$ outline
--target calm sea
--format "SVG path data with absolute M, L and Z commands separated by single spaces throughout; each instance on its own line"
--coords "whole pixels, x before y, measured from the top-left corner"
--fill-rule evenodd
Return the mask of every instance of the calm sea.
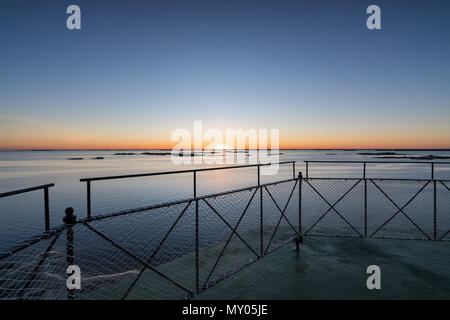
M 79 182 L 79 178 L 189 169 L 195 166 L 175 165 L 171 160 L 170 155 L 152 155 L 142 154 L 143 150 L 109 151 L 0 151 L 0 193 L 53 182 L 56 186 L 50 189 L 51 226 L 61 225 L 65 207 L 73 207 L 77 216 L 83 218 L 86 214 L 86 183 Z M 192 197 L 192 174 L 175 175 L 92 182 L 92 205 L 93 215 L 102 214 L 174 200 Z M 44 226 L 44 217 L 43 190 L 0 199 L 0 252 L 11 244 L 43 230 Z M 257 184 L 256 168 L 201 172 L 197 175 L 198 194 L 213 193 Z M 393 159 L 379 159 L 375 154 L 363 155 L 359 153 L 373 153 L 382 151 L 364 150 L 281 150 L 280 161 L 296 160 L 296 171 L 305 171 L 304 160 L 370 160 L 389 161 Z M 381 165 L 369 164 L 367 168 L 367 176 L 381 178 L 421 178 L 425 179 L 430 177 L 430 165 L 422 164 L 387 164 Z M 362 164 L 311 164 L 309 170 L 310 177 L 362 177 Z M 278 175 L 261 177 L 263 183 L 292 177 L 292 166 L 286 165 L 280 167 Z M 414 156 L 434 155 L 449 156 L 450 151 L 395 151 L 399 153 Z M 435 177 L 441 179 L 450 179 L 450 166 L 438 166 L 435 170 Z M 129 155 L 115 155 L 119 152 L 134 153 Z M 84 158 L 81 160 L 67 160 L 70 158 Z M 104 159 L 93 159 L 101 156 Z M 158 152 L 156 149 L 148 152 Z

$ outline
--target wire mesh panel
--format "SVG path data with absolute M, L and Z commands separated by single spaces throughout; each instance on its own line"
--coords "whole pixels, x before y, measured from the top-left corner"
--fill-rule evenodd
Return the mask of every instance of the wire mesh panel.
M 435 181 L 436 187 L 436 209 L 437 213 L 436 218 L 436 224 L 437 228 L 436 237 L 439 240 L 443 240 L 450 241 L 450 181 Z
M 0 299 L 183 299 L 190 298 L 258 259 L 298 234 L 299 213 L 297 179 L 283 181 L 184 200 L 76 220 L 72 213 L 66 213 L 65 224 L 58 229 L 47 232 L 34 241 L 0 257 Z M 77 266 L 81 272 L 81 289 L 67 289 L 67 268 L 70 264 Z
M 369 179 L 368 188 L 368 237 L 395 238 L 416 239 L 431 240 L 433 237 L 434 214 L 433 199 L 433 185 L 431 181 L 397 180 L 383 180 Z
M 364 181 L 361 179 L 303 179 L 302 184 L 302 224 L 304 235 L 325 235 L 342 236 L 363 237 L 365 224 L 364 206 Z
M 314 178 L 305 179 L 292 179 L 172 202 L 76 220 L 64 220 L 65 224 L 37 236 L 0 254 L 0 299 L 189 299 L 295 238 L 300 241 L 302 235 L 442 240 L 450 240 L 450 182 L 443 180 Z M 81 272 L 81 289 L 69 290 L 66 286 L 68 265 L 77 265 Z
M 287 241 L 299 235 L 299 205 L 298 182 L 297 180 L 284 183 L 268 185 L 263 188 L 263 234 L 264 252 L 268 254 L 272 250 L 283 244 Z
M 49 236 L 35 242 L 30 245 L 26 245 L 19 249 L 13 254 L 5 255 L 0 261 L 0 299 L 65 299 L 66 295 L 65 275 L 66 265 L 66 254 L 65 241 L 62 235 L 65 232 L 60 230 L 52 236 Z
M 194 286 L 194 265 L 192 253 L 195 247 L 194 239 L 194 218 L 192 200 L 186 202 L 160 207 L 140 212 L 119 215 L 86 223 L 88 231 L 97 236 L 97 244 L 109 246 L 110 252 L 102 248 L 86 243 L 87 247 L 83 248 L 83 252 L 99 252 L 103 255 L 109 255 L 112 260 L 119 256 L 122 262 L 116 269 L 109 272 L 111 278 L 118 279 L 104 288 L 105 294 L 111 298 L 130 299 L 160 299 L 179 298 L 192 293 Z M 94 293 L 90 292 L 80 298 L 97 298 Z M 114 295 L 106 293 L 114 290 Z M 81 243 L 74 245 L 79 248 Z M 93 287 L 99 288 L 101 286 L 97 285 Z
M 303 235 L 319 235 L 337 236 L 424 240 L 450 240 L 450 190 L 448 186 L 448 181 L 432 180 L 390 179 L 352 179 L 330 178 L 310 178 L 300 180 L 302 191 L 301 214 Z
M 253 261 L 258 258 L 260 232 L 259 195 L 257 187 L 242 192 L 223 195 L 216 197 L 208 197 L 199 201 L 199 260 L 200 266 L 199 275 L 200 283 L 203 287 L 207 287 L 223 277 L 223 275 L 236 269 L 242 265 Z

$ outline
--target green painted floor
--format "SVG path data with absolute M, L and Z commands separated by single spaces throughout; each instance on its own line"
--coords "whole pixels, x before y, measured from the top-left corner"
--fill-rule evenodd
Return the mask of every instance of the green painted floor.
M 450 243 L 444 242 L 341 238 L 321 237 L 306 237 L 299 252 L 295 251 L 295 244 L 289 244 L 244 269 L 197 296 L 196 299 L 446 299 L 450 298 Z M 381 290 L 368 290 L 366 286 L 367 275 L 366 268 L 370 265 L 378 265 L 381 270 Z

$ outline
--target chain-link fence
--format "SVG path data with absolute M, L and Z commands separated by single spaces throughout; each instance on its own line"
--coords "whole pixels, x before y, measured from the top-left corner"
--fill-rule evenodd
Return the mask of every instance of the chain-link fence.
M 293 239 L 297 239 L 299 235 L 299 207 L 298 178 L 278 182 L 157 205 L 76 220 L 70 208 L 66 211 L 65 224 L 58 228 L 52 229 L 29 241 L 21 244 L 0 255 L 0 299 L 188 299 L 206 289 Z M 68 278 L 67 269 L 71 265 L 77 265 L 81 272 L 81 289 L 68 289 L 66 282 Z
M 301 215 L 303 236 L 336 236 L 424 240 L 450 240 L 450 196 L 449 181 L 443 180 L 384 179 L 306 178 L 299 181 L 301 191 Z

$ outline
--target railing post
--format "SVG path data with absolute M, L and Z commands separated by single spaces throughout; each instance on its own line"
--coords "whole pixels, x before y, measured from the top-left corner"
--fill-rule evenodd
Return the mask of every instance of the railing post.
M 73 226 L 76 221 L 76 216 L 73 214 L 75 210 L 71 207 L 67 207 L 65 211 L 65 216 L 62 221 L 66 224 L 66 261 L 67 267 L 74 264 L 74 241 Z M 72 300 L 75 298 L 75 293 L 74 289 L 67 288 L 67 299 Z
M 87 217 L 90 218 L 91 216 L 91 181 L 89 180 L 85 182 L 87 182 Z
M 296 243 L 296 249 L 299 250 L 299 243 L 303 243 L 302 228 L 302 182 L 303 178 L 302 176 L 302 172 L 299 172 L 298 179 L 300 180 L 298 181 L 299 187 L 299 197 L 298 204 L 299 212 L 298 216 L 299 228 L 299 235 L 298 239 Z
M 364 162 L 363 165 L 363 179 L 366 179 L 366 162 Z
M 367 237 L 367 232 L 368 214 L 368 207 L 367 190 L 367 180 L 364 176 L 364 237 Z
M 196 175 L 196 171 L 193 171 L 193 190 L 195 202 L 195 272 L 196 290 L 196 294 L 200 293 L 199 292 L 199 215 L 197 193 Z
M 309 169 L 309 162 L 307 161 L 305 161 L 306 165 L 306 179 L 310 178 L 309 177 L 309 171 L 308 173 Z
M 436 189 L 437 185 L 436 180 L 433 180 L 433 226 L 434 224 L 433 231 L 433 239 L 436 240 L 437 240 L 437 191 Z
M 292 165 L 293 163 L 293 179 L 297 178 L 296 177 L 295 172 L 295 161 L 293 161 Z
M 197 191 L 196 175 L 196 171 L 193 171 L 193 195 L 194 199 L 196 199 Z
M 257 168 L 257 181 L 259 187 L 260 184 L 260 165 L 258 165 Z
M 435 163 L 431 162 L 431 180 L 434 180 L 434 164 Z
M 260 190 L 260 256 L 262 257 L 264 254 L 264 240 L 263 231 L 264 233 L 263 226 L 263 191 L 260 182 L 260 167 L 259 165 L 257 166 L 258 170 L 258 186 Z
M 50 227 L 50 222 L 49 197 L 49 191 L 47 186 L 45 189 L 44 187 L 44 198 L 45 216 L 45 231 L 49 231 Z

